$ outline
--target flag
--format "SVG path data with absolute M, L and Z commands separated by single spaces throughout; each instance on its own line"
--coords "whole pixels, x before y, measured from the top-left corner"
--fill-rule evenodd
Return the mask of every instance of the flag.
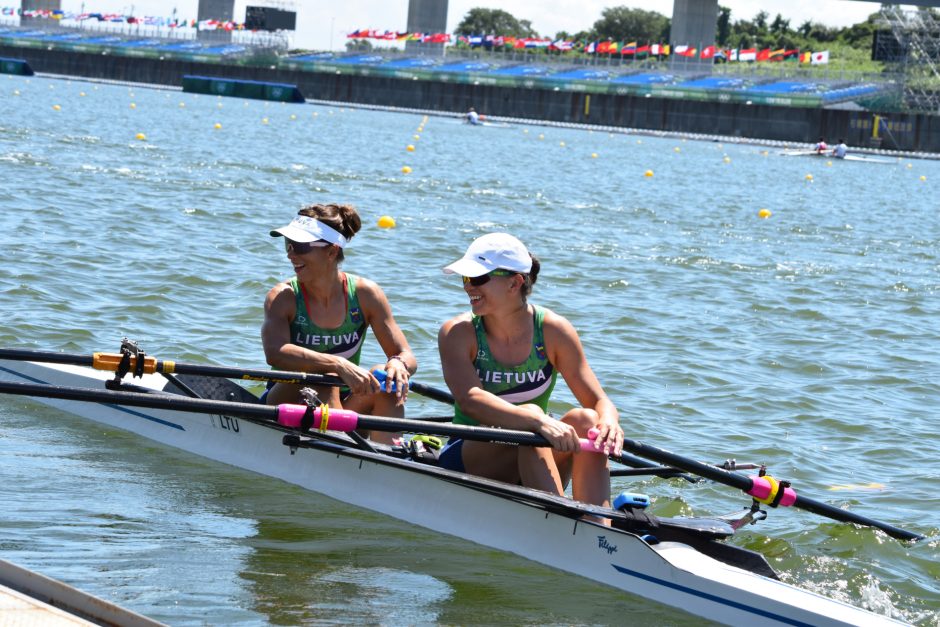
M 695 57 L 697 53 L 697 49 L 686 45 L 674 46 L 674 54 L 685 57 Z
M 813 53 L 811 57 L 811 64 L 815 65 L 818 64 L 829 64 L 829 52 L 827 49 L 826 51 L 818 52 Z
M 740 49 L 738 53 L 738 61 L 756 61 L 757 57 L 757 49 Z
M 757 53 L 757 57 L 756 59 L 758 62 L 767 61 L 769 60 L 771 51 L 768 49 L 763 49 Z
M 597 46 L 597 42 L 590 42 L 584 49 L 585 53 L 591 54 L 595 54 Z
M 635 54 L 637 58 L 646 57 L 650 54 L 650 46 L 647 45 L 636 48 Z
M 803 52 L 799 57 L 799 61 L 801 64 L 810 63 L 812 54 L 811 52 Z
M 785 49 L 778 49 L 770 52 L 769 60 L 774 61 L 779 61 L 783 59 L 785 53 Z
M 716 48 L 713 44 L 702 49 L 700 56 L 703 59 L 707 59 L 714 58 L 716 54 Z
M 634 41 L 623 45 L 621 49 L 621 55 L 635 55 L 637 51 L 637 43 Z
M 800 56 L 800 51 L 797 49 L 793 50 L 786 50 L 783 57 L 787 60 L 798 60 Z
M 599 54 L 604 54 L 608 53 L 610 48 L 611 42 L 607 41 L 599 42 L 596 47 L 596 52 Z
M 738 61 L 738 49 L 732 49 L 730 50 L 729 51 L 729 55 L 728 60 L 732 62 Z

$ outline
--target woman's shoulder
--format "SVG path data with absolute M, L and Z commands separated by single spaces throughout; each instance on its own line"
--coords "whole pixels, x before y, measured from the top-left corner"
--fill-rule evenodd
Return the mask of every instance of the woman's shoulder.
M 473 329 L 473 317 L 471 312 L 464 312 L 444 322 L 441 327 L 441 332 L 448 332 L 455 329 Z

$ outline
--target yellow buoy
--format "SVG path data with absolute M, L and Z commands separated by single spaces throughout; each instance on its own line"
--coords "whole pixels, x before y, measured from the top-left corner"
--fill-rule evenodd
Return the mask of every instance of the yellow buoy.
M 832 166 L 832 162 L 831 161 L 827 161 L 826 164 L 827 167 L 831 167 Z
M 598 153 L 594 152 L 595 153 L 591 153 L 591 158 L 595 159 L 598 158 Z
M 81 97 L 85 97 L 86 95 L 86 93 L 84 92 L 80 92 L 79 95 Z
M 647 170 L 644 172 L 644 176 L 648 178 L 655 176 L 652 170 Z
M 136 104 L 132 102 L 131 101 L 130 105 L 129 105 L 131 109 L 136 109 Z
M 731 158 L 727 156 L 726 155 L 723 159 L 724 164 L 725 163 L 729 163 L 731 162 Z
M 805 178 L 808 182 L 812 182 L 813 180 L 813 175 L 811 174 L 806 174 Z
M 405 149 L 409 152 L 413 152 L 415 149 L 414 145 L 408 145 Z
M 561 147 L 565 147 L 566 145 L 567 144 L 563 141 L 559 142 L 559 144 Z
M 417 141 L 418 140 L 420 139 L 420 135 L 415 134 L 414 136 L 413 134 L 413 139 Z
M 57 111 L 61 110 L 61 106 L 57 104 L 54 104 L 52 108 Z
M 674 152 L 678 153 L 681 152 L 681 151 L 680 147 L 676 146 L 678 147 L 674 147 Z
M 910 169 L 913 167 L 911 163 L 907 163 L 906 166 L 909 170 Z
M 222 128 L 222 125 L 219 123 L 215 123 L 214 128 L 217 129 L 217 130 Z
M 13 95 L 18 96 L 20 95 L 20 91 L 18 90 L 14 90 Z
M 184 108 L 185 107 L 185 103 L 184 102 L 180 102 L 179 105 L 180 108 Z
M 417 130 L 418 133 L 422 133 L 423 131 L 423 127 L 418 127 Z
M 920 177 L 920 181 L 925 182 L 926 182 L 927 179 L 925 175 L 921 175 Z
M 297 118 L 296 114 L 291 114 L 290 119 L 292 120 L 296 120 Z
M 391 217 L 387 215 L 384 215 L 378 218 L 377 224 L 379 227 L 384 229 L 393 228 L 396 226 L 395 220 Z
M 144 133 L 137 133 L 135 136 L 136 139 L 139 140 L 143 141 L 146 140 L 146 137 Z
M 269 119 L 267 117 L 263 117 L 265 118 L 262 118 L 262 124 L 266 124 L 265 125 L 269 123 Z
M 764 219 L 768 218 L 772 216 L 772 212 L 765 208 L 763 208 L 758 211 L 758 217 Z
M 401 170 L 403 174 L 409 174 L 412 172 L 412 168 L 409 166 L 403 166 Z

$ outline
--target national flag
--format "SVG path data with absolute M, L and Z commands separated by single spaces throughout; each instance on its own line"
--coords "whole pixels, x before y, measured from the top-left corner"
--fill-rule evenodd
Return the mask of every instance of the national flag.
M 769 47 L 758 52 L 756 60 L 759 62 L 766 61 L 770 60 L 770 54 L 771 52 Z
M 744 61 L 756 61 L 757 57 L 757 49 L 740 49 L 738 53 L 738 60 L 743 62 Z
M 827 49 L 826 51 L 818 52 L 813 53 L 811 59 L 811 64 L 815 65 L 818 64 L 829 64 L 829 52 Z
M 597 43 L 596 52 L 599 54 L 605 54 L 609 52 L 611 42 L 607 41 Z
M 695 57 L 697 53 L 697 49 L 686 45 L 674 46 L 674 54 L 685 57 Z
M 728 61 L 733 62 L 738 61 L 738 49 L 730 49 L 729 52 Z
M 596 53 L 597 43 L 598 42 L 590 42 L 584 49 L 585 53 L 592 54 Z
M 783 57 L 787 60 L 798 60 L 800 56 L 800 52 L 797 48 L 793 50 L 786 50 Z
M 636 48 L 635 54 L 637 58 L 646 57 L 650 54 L 650 45 L 645 45 Z
M 812 54 L 811 52 L 803 52 L 803 53 L 799 55 L 799 61 L 801 64 L 810 63 Z
M 637 43 L 634 41 L 623 45 L 621 49 L 621 55 L 635 55 L 637 50 Z
M 713 44 L 702 49 L 700 56 L 700 58 L 705 59 L 710 59 L 715 57 L 716 52 L 716 48 Z
M 650 51 L 652 55 L 659 56 L 663 54 L 663 46 L 660 44 L 652 44 L 650 47 Z
M 770 52 L 769 60 L 774 61 L 779 61 L 783 59 L 785 51 L 784 49 L 778 49 Z

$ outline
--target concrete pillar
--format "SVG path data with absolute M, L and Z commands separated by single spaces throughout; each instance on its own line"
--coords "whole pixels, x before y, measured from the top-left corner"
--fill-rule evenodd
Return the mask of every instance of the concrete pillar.
M 715 44 L 718 12 L 718 0 L 674 0 L 670 38 L 673 49 L 670 58 L 670 68 L 674 71 L 701 72 L 710 72 L 714 59 L 701 59 L 697 54 L 694 59 L 675 55 L 675 45 L 687 45 L 697 48 L 699 55 L 703 48 Z
M 220 21 L 230 21 L 234 19 L 234 0 L 199 0 L 197 12 L 197 21 L 207 20 L 212 19 Z M 197 31 L 197 37 L 199 41 L 226 43 L 231 41 L 231 32 L 223 30 L 215 30 L 211 31 Z
M 409 0 L 407 23 L 407 32 L 412 33 L 447 33 L 447 23 L 448 0 Z M 443 55 L 444 44 L 433 44 L 408 41 L 405 48 L 406 52 L 427 55 Z
M 21 0 L 21 8 L 23 12 L 33 10 L 61 10 L 61 0 Z M 21 25 L 26 26 L 44 28 L 42 29 L 58 28 L 60 24 L 58 20 L 41 17 L 37 18 L 30 18 L 23 16 L 20 21 Z

